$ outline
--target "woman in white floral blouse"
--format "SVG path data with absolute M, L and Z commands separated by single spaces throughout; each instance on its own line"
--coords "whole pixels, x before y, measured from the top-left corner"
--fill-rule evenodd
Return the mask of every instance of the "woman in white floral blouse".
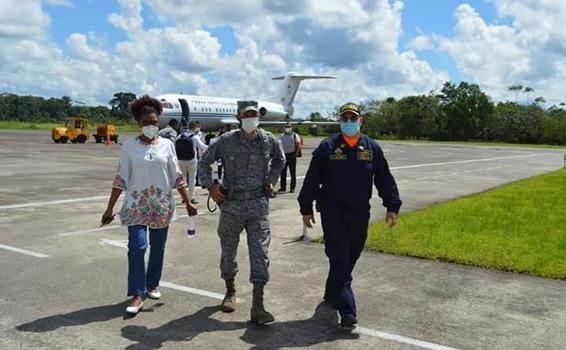
M 136 315 L 143 306 L 143 299 L 146 293 L 151 299 L 159 299 L 161 295 L 158 288 L 162 270 L 165 246 L 169 224 L 175 213 L 175 204 L 172 194 L 172 189 L 176 188 L 184 201 L 188 214 L 192 216 L 197 214 L 197 210 L 188 200 L 185 188 L 185 181 L 179 168 L 174 145 L 170 140 L 159 137 L 157 133 L 162 106 L 159 101 L 146 95 L 131 103 L 130 110 L 141 129 L 142 134 L 137 137 L 128 139 L 122 147 L 118 170 L 113 182 L 113 187 L 107 209 L 102 218 L 102 225 L 110 223 L 115 217 L 113 209 L 121 193 L 125 191 L 124 203 L 119 213 L 122 224 L 128 226 L 128 296 L 132 296 L 132 301 L 125 311 Z M 148 228 L 150 252 L 147 270 L 145 268 L 145 252 L 148 245 L 147 238 Z

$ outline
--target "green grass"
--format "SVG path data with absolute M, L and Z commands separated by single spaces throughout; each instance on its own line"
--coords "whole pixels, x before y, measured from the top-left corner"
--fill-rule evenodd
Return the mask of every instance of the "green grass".
M 0 121 L 0 129 L 16 129 L 39 130 L 50 130 L 55 127 L 59 127 L 63 125 L 60 123 L 31 123 L 27 122 L 7 121 Z
M 62 123 L 32 123 L 28 122 L 8 121 L 0 121 L 0 129 L 23 130 L 50 130 L 55 127 L 62 127 L 65 125 Z M 138 132 L 139 128 L 136 124 L 126 124 L 124 125 L 116 125 L 117 129 L 117 132 Z M 96 132 L 95 128 L 97 123 L 95 123 L 89 127 L 89 131 Z
M 393 141 L 402 143 L 427 144 L 441 144 L 464 145 L 494 147 L 500 146 L 509 147 L 528 147 L 539 148 L 562 149 L 566 149 L 566 145 L 557 145 L 535 144 L 523 144 L 509 143 L 499 142 L 477 141 L 441 141 L 419 140 L 411 140 L 389 139 L 383 139 L 383 141 Z
M 370 224 L 368 239 L 366 249 L 374 251 L 439 260 L 487 268 L 497 269 L 566 280 L 566 169 L 509 184 L 495 189 L 436 205 L 400 216 L 397 228 L 389 229 L 382 221 Z

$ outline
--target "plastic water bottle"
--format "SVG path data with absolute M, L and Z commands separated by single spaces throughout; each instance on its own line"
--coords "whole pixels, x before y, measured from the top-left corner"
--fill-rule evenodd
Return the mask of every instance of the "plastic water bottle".
M 196 233 L 195 220 L 195 216 L 189 216 L 188 221 L 187 235 L 189 239 L 193 239 L 195 237 Z

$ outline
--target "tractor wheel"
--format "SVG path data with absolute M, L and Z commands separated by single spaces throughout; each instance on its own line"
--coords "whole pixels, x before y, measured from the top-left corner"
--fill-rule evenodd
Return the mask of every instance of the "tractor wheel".
M 87 138 L 85 138 L 87 137 L 83 135 L 79 135 L 76 140 L 76 142 L 83 144 L 85 143 Z
M 118 135 L 114 135 L 113 138 L 114 143 L 118 144 L 116 143 L 118 143 L 118 138 L 119 136 Z
M 60 137 L 60 142 L 63 143 L 67 143 L 68 139 L 66 137 L 62 137 L 61 139 Z
M 101 138 L 97 135 L 93 135 L 95 139 L 96 143 L 102 143 L 102 142 Z
M 60 144 L 60 139 L 58 139 L 52 138 L 54 142 L 58 144 L 59 142 Z

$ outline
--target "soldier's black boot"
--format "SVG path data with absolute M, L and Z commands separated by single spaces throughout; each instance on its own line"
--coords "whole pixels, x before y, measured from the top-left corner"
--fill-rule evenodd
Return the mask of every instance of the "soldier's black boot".
M 230 313 L 235 311 L 236 307 L 236 295 L 235 297 L 236 292 L 234 279 L 228 279 L 230 280 L 225 280 L 226 289 L 226 293 L 221 305 L 221 310 L 224 312 Z
M 264 284 L 254 283 L 253 292 L 253 301 L 251 311 L 251 321 L 261 325 L 272 322 L 274 321 L 274 317 L 272 314 L 265 310 L 263 301 L 264 291 Z

